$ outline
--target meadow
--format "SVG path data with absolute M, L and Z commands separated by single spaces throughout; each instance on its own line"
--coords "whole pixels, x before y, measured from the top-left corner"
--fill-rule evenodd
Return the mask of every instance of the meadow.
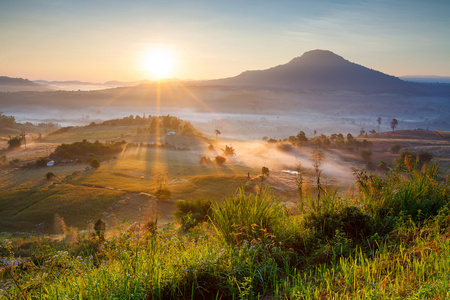
M 289 215 L 281 201 L 264 187 L 256 194 L 247 194 L 242 190 L 218 203 L 212 204 L 210 221 L 201 223 L 187 230 L 177 229 L 172 223 L 157 227 L 157 216 L 128 226 L 122 225 L 106 233 L 99 230 L 86 233 L 66 229 L 60 237 L 11 234 L 2 236 L 2 298 L 7 299 L 287 299 L 424 299 L 429 298 L 444 299 L 449 297 L 450 262 L 448 254 L 450 217 L 449 186 L 435 164 L 424 168 L 390 172 L 385 176 L 361 173 L 357 182 L 362 194 L 352 198 L 342 196 L 324 186 L 320 186 L 321 196 L 298 199 L 303 211 L 297 215 Z
M 357 141 L 349 136 L 337 144 L 327 145 L 327 136 L 320 135 L 301 145 L 295 137 L 268 143 L 263 141 L 242 141 L 205 135 L 172 136 L 144 132 L 138 127 L 90 126 L 59 131 L 35 143 L 8 153 L 7 158 L 18 162 L 2 165 L 0 202 L 1 254 L 0 280 L 1 299 L 368 299 L 422 299 L 429 298 L 444 299 L 448 297 L 449 263 L 449 179 L 445 169 L 448 156 L 448 141 L 441 134 L 425 131 L 409 131 L 371 135 L 366 137 L 371 142 L 371 161 L 394 161 L 385 165 L 370 163 L 359 148 L 364 138 Z M 115 154 L 100 156 L 93 153 L 76 163 L 64 160 L 52 167 L 35 167 L 32 163 L 55 149 L 60 134 L 60 142 L 68 143 L 89 136 L 106 144 L 125 140 L 123 150 Z M 213 159 L 231 144 L 237 154 L 227 157 L 225 164 L 217 165 Z M 426 163 L 419 154 L 429 150 L 436 156 Z M 320 151 L 324 157 L 315 171 L 313 157 Z M 100 157 L 100 167 L 93 167 L 87 162 L 96 157 Z M 411 151 L 396 154 L 397 148 Z M 49 179 L 45 177 L 50 171 L 55 175 Z M 97 224 L 99 219 L 104 222 L 104 227 Z

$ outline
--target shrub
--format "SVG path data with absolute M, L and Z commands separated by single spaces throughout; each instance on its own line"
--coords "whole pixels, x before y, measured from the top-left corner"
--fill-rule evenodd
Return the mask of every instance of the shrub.
M 218 166 L 222 166 L 224 163 L 226 159 L 222 156 L 216 156 L 215 161 L 216 165 Z
M 389 171 L 389 167 L 387 165 L 384 161 L 379 161 L 379 162 L 376 168 L 376 171 L 381 173 L 385 173 Z
M 417 159 L 419 163 L 423 163 L 427 164 L 428 163 L 432 160 L 433 156 L 433 154 L 428 151 L 424 150 L 421 150 L 417 155 Z
M 408 217 L 417 222 L 422 222 L 433 216 L 437 215 L 439 209 L 449 202 L 450 188 L 442 179 L 437 164 L 433 164 L 429 166 L 426 164 L 422 170 L 413 169 L 404 173 L 399 173 L 389 172 L 385 177 L 375 174 L 368 174 L 361 170 L 357 175 L 357 184 L 362 200 L 365 204 L 365 206 L 379 225 L 380 234 L 390 229 L 388 228 L 394 225 L 393 223 L 398 216 Z
M 23 139 L 23 137 L 18 135 L 18 136 L 11 138 L 11 136 L 7 143 L 9 144 L 8 149 L 12 149 L 19 148 L 21 146 Z
M 55 174 L 51 172 L 48 172 L 46 175 L 47 180 L 49 180 L 54 177 L 55 177 Z
M 394 144 L 390 146 L 390 152 L 393 154 L 398 154 L 401 148 L 401 145 L 399 144 Z
M 327 240 L 333 238 L 336 233 L 336 231 L 345 233 L 346 237 L 355 241 L 364 240 L 366 236 L 370 233 L 370 216 L 362 212 L 358 207 L 352 206 L 347 206 L 335 211 L 322 211 L 311 213 L 305 217 L 306 226 L 314 228 L 316 232 L 316 237 L 320 239 Z
M 100 167 L 100 163 L 98 159 L 97 158 L 93 158 L 90 163 L 91 167 L 95 168 L 99 168 Z
M 209 157 L 201 156 L 201 161 L 200 159 L 201 164 L 205 166 L 209 166 L 213 165 L 213 163 Z
M 180 201 L 176 203 L 177 209 L 174 214 L 180 220 L 182 227 L 183 231 L 186 231 L 193 227 L 202 222 L 208 221 L 212 214 L 211 208 L 212 204 L 212 200 L 202 197 L 196 199 L 192 199 L 184 201 Z
M 246 195 L 243 189 L 239 189 L 236 194 L 225 199 L 222 203 L 213 205 L 214 224 L 217 230 L 229 245 L 238 245 L 245 240 L 250 242 L 257 241 L 264 243 L 275 238 L 286 217 L 282 204 L 267 188 L 263 188 L 261 193 L 257 195 L 254 194 Z
M 46 158 L 42 158 L 38 160 L 37 160 L 35 164 L 36 167 L 46 167 L 48 160 Z
M 368 162 L 369 162 L 372 155 L 372 150 L 370 149 L 362 149 L 360 152 L 361 158 L 362 156 L 363 161 Z

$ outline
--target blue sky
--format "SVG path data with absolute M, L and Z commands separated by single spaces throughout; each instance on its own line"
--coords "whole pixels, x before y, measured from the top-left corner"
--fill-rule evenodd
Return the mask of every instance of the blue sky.
M 99 1 L 13 0 L 0 0 L 0 75 L 33 79 L 62 80 L 78 79 L 100 82 L 110 80 L 138 80 L 151 77 L 142 67 L 142 61 L 147 52 L 156 47 L 168 49 L 176 56 L 176 65 L 172 75 L 181 79 L 205 79 L 229 77 L 250 69 L 263 69 L 285 63 L 309 50 L 326 48 L 351 61 L 395 76 L 410 75 L 433 75 L 450 76 L 450 1 L 243 1 L 133 1 L 103 0 Z

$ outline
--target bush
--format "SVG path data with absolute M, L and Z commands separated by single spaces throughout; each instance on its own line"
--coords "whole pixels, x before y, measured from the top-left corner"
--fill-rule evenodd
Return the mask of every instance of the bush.
M 214 225 L 219 233 L 229 245 L 239 245 L 242 241 L 247 241 L 251 242 L 256 241 L 263 243 L 270 241 L 275 238 L 286 217 L 283 206 L 279 200 L 275 198 L 271 192 L 267 188 L 263 188 L 259 195 L 246 195 L 243 189 L 238 190 L 236 194 L 227 198 L 222 203 L 213 205 Z
M 185 201 L 180 201 L 176 203 L 177 211 L 173 214 L 180 220 L 182 227 L 183 231 L 186 231 L 202 222 L 208 221 L 212 215 L 211 207 L 212 205 L 212 200 L 201 197 L 200 198 L 187 200 Z
M 55 174 L 51 172 L 48 172 L 46 175 L 47 180 L 49 180 L 54 177 L 55 177 Z
M 20 136 L 16 136 L 14 137 L 9 139 L 7 143 L 9 144 L 8 149 L 12 149 L 19 148 L 21 146 L 23 139 L 24 138 Z
M 97 158 L 93 158 L 90 163 L 91 167 L 95 168 L 99 168 L 100 167 L 100 163 L 98 159 Z
M 42 158 L 38 160 L 37 160 L 35 164 L 36 167 L 46 167 L 47 165 L 48 160 L 46 158 Z
M 450 186 L 443 181 L 436 163 L 429 166 L 426 164 L 422 170 L 413 169 L 404 173 L 399 173 L 389 172 L 385 177 L 375 174 L 368 174 L 361 170 L 357 175 L 357 185 L 362 199 L 365 203 L 365 207 L 379 225 L 380 234 L 390 229 L 389 227 L 394 225 L 393 222 L 401 216 L 409 218 L 417 222 L 422 222 L 433 216 L 437 215 L 440 208 L 444 206 L 449 202 Z
M 222 166 L 224 163 L 226 159 L 222 156 L 216 156 L 215 161 L 216 165 L 218 166 Z
M 205 166 L 209 166 L 213 165 L 213 163 L 209 157 L 201 156 L 201 158 L 200 163 Z
M 370 216 L 362 212 L 358 207 L 352 206 L 347 206 L 333 212 L 325 211 L 315 212 L 306 216 L 306 226 L 311 227 L 315 229 L 317 238 L 325 240 L 329 240 L 333 238 L 336 233 L 336 231 L 345 233 L 346 237 L 355 241 L 360 241 L 365 239 L 370 232 L 370 223 L 371 219 Z
M 362 149 L 360 152 L 361 158 L 362 156 L 363 161 L 368 162 L 369 162 L 372 155 L 372 150 L 370 149 Z
M 434 156 L 433 155 L 433 154 L 428 151 L 424 150 L 421 150 L 417 155 L 418 162 L 420 163 L 424 163 L 426 164 L 430 162 Z
M 398 154 L 401 148 L 401 145 L 397 144 L 394 144 L 390 146 L 390 152 L 393 154 Z

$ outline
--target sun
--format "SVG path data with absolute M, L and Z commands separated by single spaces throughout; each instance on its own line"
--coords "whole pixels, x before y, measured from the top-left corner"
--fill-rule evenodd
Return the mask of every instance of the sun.
M 164 79 L 173 76 L 174 69 L 176 60 L 174 54 L 170 50 L 164 49 L 153 49 L 145 54 L 142 64 L 144 70 L 155 79 L 159 80 L 160 79 Z

